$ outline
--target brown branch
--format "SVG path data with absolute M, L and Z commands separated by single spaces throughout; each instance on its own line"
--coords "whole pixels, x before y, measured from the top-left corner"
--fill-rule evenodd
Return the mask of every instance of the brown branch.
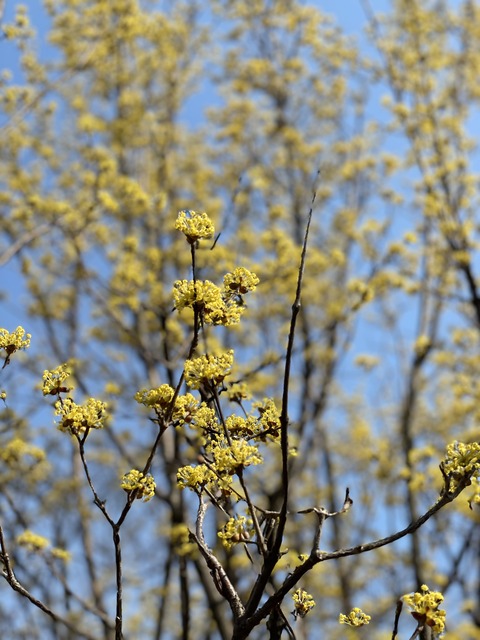
M 3 576 L 12 589 L 30 601 L 35 606 L 52 618 L 56 622 L 62 624 L 77 637 L 89 640 L 97 640 L 96 637 L 86 632 L 81 631 L 78 627 L 68 620 L 52 610 L 41 601 L 33 596 L 18 580 L 14 573 L 6 547 L 2 528 L 0 525 L 0 548 L 1 552 L 0 561 L 4 564 Z

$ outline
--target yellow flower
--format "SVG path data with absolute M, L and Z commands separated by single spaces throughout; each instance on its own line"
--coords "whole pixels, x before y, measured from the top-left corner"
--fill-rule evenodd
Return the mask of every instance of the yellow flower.
M 45 370 L 43 374 L 43 395 L 57 395 L 61 393 L 66 393 L 72 390 L 74 387 L 66 387 L 61 384 L 71 376 L 71 372 L 66 363 L 52 370 Z
M 194 244 L 199 240 L 203 238 L 211 238 L 214 234 L 215 231 L 214 226 L 207 213 L 198 213 L 192 210 L 183 210 L 178 213 L 177 220 L 175 224 L 175 228 L 183 232 L 190 244 Z
M 44 549 L 49 546 L 49 542 L 46 538 L 35 533 L 29 530 L 27 530 L 17 536 L 16 540 L 18 544 L 25 547 L 30 551 L 40 551 Z
M 6 358 L 3 366 L 9 364 L 11 355 L 16 351 L 20 349 L 25 349 L 30 346 L 31 338 L 31 334 L 25 332 L 25 328 L 18 326 L 15 331 L 11 333 L 7 330 L 3 328 L 0 328 L 0 349 L 4 349 L 6 352 Z
M 185 362 L 185 378 L 187 385 L 194 389 L 199 389 L 202 384 L 218 386 L 231 373 L 234 351 L 230 350 L 216 356 L 208 354 Z
M 149 501 L 155 494 L 156 483 L 153 477 L 149 474 L 145 475 L 141 472 L 135 469 L 133 469 L 123 475 L 120 487 L 129 493 L 135 491 L 136 493 L 135 498 L 141 499 L 145 502 Z
M 439 592 L 431 592 L 427 585 L 421 585 L 421 592 L 416 592 L 412 594 L 407 594 L 403 596 L 403 601 L 410 607 L 412 615 L 416 620 L 432 628 L 435 633 L 442 633 L 445 627 L 446 611 L 437 608 L 443 601 L 443 595 Z
M 369 624 L 371 617 L 363 612 L 360 608 L 353 608 L 348 615 L 342 614 L 339 615 L 339 623 L 354 627 L 358 627 L 363 626 Z
M 90 429 L 103 429 L 106 418 L 106 403 L 90 397 L 84 405 L 78 405 L 70 398 L 55 402 L 55 414 L 61 418 L 58 426 L 59 430 L 78 436 Z
M 312 596 L 302 589 L 297 589 L 294 593 L 292 597 L 294 602 L 295 608 L 293 614 L 295 618 L 299 617 L 304 618 L 311 609 L 316 606 L 316 604 Z
M 254 532 L 253 526 L 253 522 L 249 517 L 248 519 L 244 516 L 236 516 L 229 519 L 220 532 L 218 532 L 218 536 L 222 541 L 223 546 L 227 549 L 231 549 L 236 544 L 250 540 Z

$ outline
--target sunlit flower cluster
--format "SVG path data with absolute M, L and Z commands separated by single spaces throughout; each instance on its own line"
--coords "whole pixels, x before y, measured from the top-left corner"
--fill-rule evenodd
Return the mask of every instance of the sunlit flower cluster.
M 194 359 L 186 361 L 184 367 L 186 384 L 194 389 L 199 389 L 201 385 L 214 386 L 220 385 L 223 381 L 231 372 L 234 354 L 233 349 L 218 355 L 204 355 Z
M 190 423 L 197 412 L 199 407 L 199 401 L 191 394 L 179 395 L 175 400 L 173 410 L 171 404 L 174 397 L 174 390 L 169 384 L 164 384 L 157 388 L 148 390 L 144 389 L 137 392 L 134 399 L 139 403 L 154 410 L 159 418 L 163 418 L 171 411 L 170 419 L 175 426 Z
M 199 240 L 205 238 L 207 239 L 212 237 L 215 231 L 213 223 L 206 212 L 198 213 L 192 210 L 183 210 L 179 212 L 175 225 L 175 228 L 181 231 L 186 236 L 187 240 L 190 244 L 194 244 Z
M 155 494 L 156 483 L 153 477 L 149 474 L 144 474 L 136 469 L 132 469 L 128 473 L 124 474 L 120 485 L 122 489 L 129 493 L 134 491 L 136 492 L 135 496 L 137 499 L 141 499 L 145 502 L 149 501 Z
M 79 405 L 69 398 L 55 402 L 55 414 L 60 417 L 60 421 L 58 425 L 59 430 L 78 436 L 83 435 L 87 430 L 94 429 L 100 429 L 104 427 L 107 416 L 106 411 L 106 403 L 90 397 L 83 405 Z
M 65 387 L 62 383 L 72 375 L 71 371 L 68 364 L 65 363 L 52 370 L 45 370 L 43 374 L 43 395 L 57 395 L 61 393 L 66 393 L 72 390 L 74 387 Z
M 18 535 L 16 539 L 17 544 L 26 548 L 30 551 L 40 551 L 47 548 L 50 544 L 48 539 L 29 530 L 25 530 L 25 531 Z
M 173 293 L 176 309 L 181 310 L 185 308 L 196 308 L 201 315 L 203 321 L 207 324 L 229 326 L 238 324 L 245 309 L 242 296 L 255 289 L 259 281 L 258 277 L 253 273 L 241 267 L 225 275 L 223 288 L 219 287 L 210 281 L 179 280 L 174 283 Z
M 221 439 L 214 441 L 207 446 L 207 451 L 213 456 L 215 469 L 220 473 L 231 475 L 248 466 L 261 464 L 263 460 L 256 446 L 248 444 L 246 440 L 242 439 L 236 439 L 229 442 L 225 439 Z
M 371 617 L 363 612 L 360 608 L 354 607 L 348 615 L 342 614 L 339 615 L 339 623 L 354 627 L 360 627 L 369 624 Z
M 432 628 L 435 633 L 442 633 L 445 627 L 446 613 L 444 609 L 438 609 L 439 605 L 443 602 L 443 595 L 439 592 L 431 592 L 427 585 L 421 585 L 421 592 L 416 592 L 412 594 L 403 595 L 403 601 L 410 607 L 412 615 L 416 620 Z
M 251 539 L 254 532 L 252 519 L 244 516 L 236 516 L 229 519 L 229 521 L 225 524 L 220 532 L 218 532 L 218 536 L 222 541 L 223 546 L 227 549 L 231 549 L 235 545 L 241 542 L 245 542 Z
M 453 442 L 447 446 L 447 451 L 446 456 L 441 465 L 442 470 L 445 476 L 449 481 L 449 491 L 453 492 L 461 482 L 467 479 L 467 484 L 470 484 L 472 476 L 480 474 L 480 444 L 476 442 L 466 444 L 459 442 Z
M 25 349 L 29 347 L 31 342 L 31 334 L 27 333 L 23 327 L 18 326 L 13 333 L 3 328 L 0 328 L 0 349 L 5 349 L 6 355 L 5 364 L 8 364 L 11 355 L 15 352 L 21 349 Z
M 205 464 L 200 464 L 195 466 L 189 465 L 179 468 L 177 472 L 177 483 L 181 489 L 189 488 L 197 493 L 205 488 L 211 492 L 219 488 L 225 492 L 229 492 L 232 479 L 229 475 L 222 477 L 214 472 L 210 467 Z
M 309 612 L 316 604 L 312 596 L 304 590 L 299 588 L 294 593 L 292 597 L 293 599 L 295 608 L 293 614 L 295 618 L 299 617 L 302 618 L 306 616 Z
M 27 551 L 35 553 L 42 553 L 47 551 L 50 556 L 58 559 L 64 562 L 69 562 L 71 558 L 71 554 L 64 549 L 56 547 L 51 547 L 48 539 L 30 530 L 26 530 L 16 536 L 16 541 L 19 546 L 24 547 Z

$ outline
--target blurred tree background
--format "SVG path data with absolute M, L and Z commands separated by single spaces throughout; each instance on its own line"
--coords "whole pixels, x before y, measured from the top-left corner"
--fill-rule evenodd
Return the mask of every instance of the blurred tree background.
M 173 282 L 191 277 L 191 251 L 174 222 L 180 209 L 206 211 L 215 223 L 218 239 L 199 243 L 196 276 L 216 282 L 239 265 L 254 271 L 261 281 L 237 327 L 207 327 L 201 341 L 203 351 L 234 348 L 235 364 L 224 394 L 228 415 L 251 410 L 270 397 L 281 407 L 286 345 L 308 210 L 316 193 L 294 352 L 290 398 L 290 511 L 278 576 L 286 575 L 312 547 L 314 516 L 297 512 L 314 506 L 339 511 L 348 486 L 354 503 L 348 514 L 326 520 L 320 548 L 330 551 L 372 541 L 404 528 L 433 505 L 443 484 L 439 466 L 449 442 L 478 442 L 480 329 L 478 121 L 480 97 L 480 2 L 393 0 L 384 15 L 364 0 L 357 38 L 349 37 L 322 10 L 322 2 L 291 0 L 44 0 L 45 22 L 38 32 L 21 5 L 12 19 L 3 19 L 3 47 L 16 45 L 20 70 L 0 75 L 0 271 L 2 286 L 0 325 L 11 331 L 20 323 L 32 334 L 32 348 L 1 371 L 0 386 L 8 393 L 0 414 L 0 519 L 18 580 L 70 625 L 51 619 L 2 583 L 0 631 L 3 638 L 112 638 L 116 569 L 110 529 L 92 500 L 75 442 L 55 429 L 51 399 L 41 397 L 42 372 L 69 362 L 77 397 L 106 400 L 110 418 L 104 430 L 91 434 L 85 447 L 95 488 L 111 512 L 121 511 L 125 498 L 119 479 L 128 469 L 143 467 L 159 429 L 133 399 L 138 390 L 178 384 L 191 340 L 192 314 L 174 309 Z M 476 484 L 412 535 L 374 552 L 322 563 L 304 577 L 301 585 L 315 598 L 316 608 L 295 623 L 284 605 L 297 638 L 391 638 L 397 598 L 426 584 L 443 592 L 450 640 L 480 637 L 480 564 L 479 491 Z M 178 467 L 196 463 L 200 444 L 187 427 L 164 433 L 151 467 L 158 489 L 149 504 L 135 503 L 123 526 L 125 638 L 231 638 L 231 614 L 187 532 L 195 523 L 196 497 L 176 484 Z M 217 534 L 228 519 L 212 506 L 207 515 L 207 537 L 240 593 L 248 595 L 258 570 L 241 545 L 225 551 Z M 279 510 L 282 496 L 279 450 L 274 446 L 264 451 L 264 464 L 244 473 L 256 502 L 267 510 Z M 354 632 L 338 624 L 338 615 L 359 606 L 373 617 L 369 627 Z M 29 530 L 50 540 L 48 548 L 33 544 Z M 250 637 L 268 637 L 262 625 Z M 409 638 L 413 620 L 405 619 L 405 635 Z

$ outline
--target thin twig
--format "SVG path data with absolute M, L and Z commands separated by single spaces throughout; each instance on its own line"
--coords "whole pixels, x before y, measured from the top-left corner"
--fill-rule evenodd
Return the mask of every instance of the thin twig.
M 46 606 L 43 602 L 34 597 L 18 580 L 15 575 L 7 551 L 2 527 L 0 525 L 0 547 L 1 553 L 0 560 L 4 566 L 3 576 L 14 591 L 26 598 L 35 606 L 52 618 L 54 621 L 62 624 L 77 637 L 89 640 L 97 640 L 96 637 L 82 631 L 70 621 L 66 619 Z

